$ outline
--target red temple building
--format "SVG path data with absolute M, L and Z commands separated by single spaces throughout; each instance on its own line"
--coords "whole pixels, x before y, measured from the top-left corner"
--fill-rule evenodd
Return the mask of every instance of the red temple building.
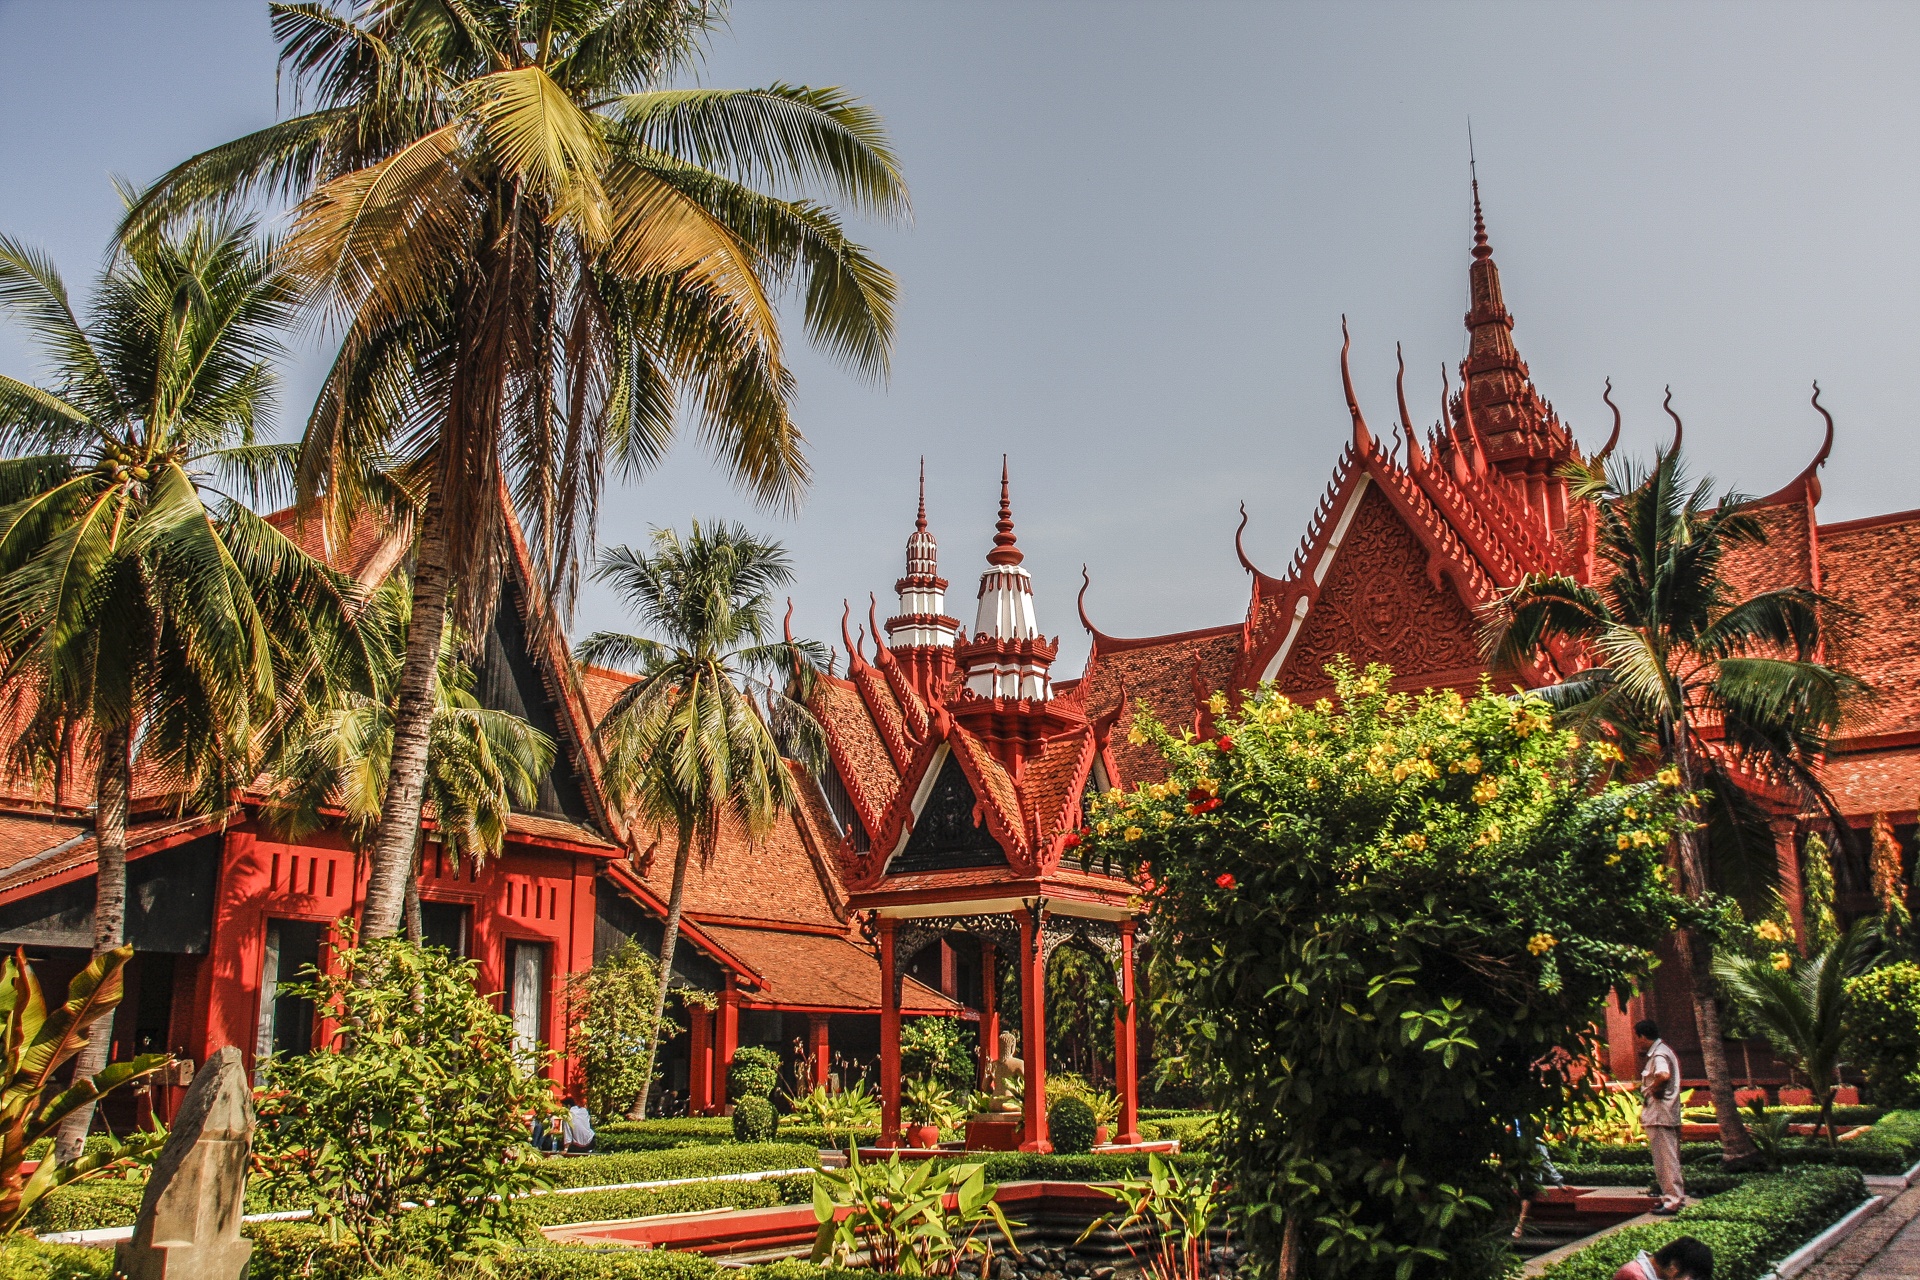
M 1024 1112 L 1007 1141 L 1045 1150 L 1046 972 L 1064 947 L 1106 964 L 1119 995 L 1108 1064 L 1124 1105 L 1116 1140 L 1137 1136 L 1134 952 L 1139 905 L 1130 882 L 1074 854 L 1088 792 L 1159 779 L 1163 761 L 1126 737 L 1141 700 L 1164 722 L 1207 731 L 1208 699 L 1270 682 L 1297 699 L 1319 696 L 1334 655 L 1391 664 L 1400 688 L 1475 688 L 1485 673 L 1475 613 L 1530 572 L 1594 573 L 1592 518 L 1557 472 L 1586 455 L 1520 358 L 1475 191 L 1466 356 L 1431 428 L 1415 429 L 1402 386 L 1387 435 L 1370 426 L 1340 353 L 1352 432 L 1291 564 L 1271 575 L 1236 548 L 1252 588 L 1241 619 L 1156 637 L 1113 638 L 1079 612 L 1093 645 L 1081 675 L 1058 681 L 1014 528 L 1007 476 L 970 628 L 950 613 L 922 494 L 892 617 L 842 618 L 847 667 L 817 680 L 811 705 L 825 728 L 831 767 L 801 779 L 803 803 L 757 843 L 733 831 L 690 873 L 675 982 L 713 993 L 714 1009 L 691 1003 L 663 1058 L 667 1093 L 695 1113 L 723 1108 L 726 1065 L 743 1043 L 780 1048 L 795 1086 L 877 1070 L 890 1134 L 898 1133 L 903 1016 L 958 1016 L 976 1027 L 984 1067 L 1003 1025 L 1017 1032 L 1027 1072 Z M 559 743 L 559 758 L 535 805 L 514 815 L 504 855 L 479 867 L 451 862 L 431 834 L 419 887 L 427 936 L 473 958 L 525 1039 L 565 1046 L 564 980 L 626 940 L 659 946 L 673 842 L 628 826 L 605 797 L 592 727 L 630 677 L 574 665 L 555 622 L 539 627 L 529 558 L 516 537 L 496 619 L 474 659 L 483 704 L 523 716 Z M 250 792 L 221 814 L 182 814 L 151 784 L 137 799 L 129 852 L 128 932 L 138 951 L 114 1026 L 117 1055 L 162 1047 L 195 1062 L 228 1042 L 257 1057 L 310 1045 L 313 1013 L 278 990 L 304 964 L 324 964 L 365 891 L 365 859 L 333 831 L 291 842 L 275 835 Z M 1860 619 L 1845 661 L 1878 691 L 1821 768 L 1849 829 L 1834 845 L 1843 915 L 1874 910 L 1865 833 L 1879 821 L 1910 851 L 1920 790 L 1920 511 L 1822 525 L 1820 471 L 1834 443 L 1832 421 L 1806 468 L 1757 504 L 1772 539 L 1735 568 L 1753 586 L 1805 584 L 1829 595 Z M 0 944 L 25 947 L 56 985 L 85 961 L 95 888 L 87 768 L 48 783 L 0 778 Z M 1643 995 L 1607 1016 L 1616 1069 L 1631 1072 L 1630 1021 L 1651 1011 L 1695 1077 L 1702 1064 L 1683 976 L 1667 965 Z M 362 583 L 396 572 L 408 549 L 401 535 L 367 528 L 336 549 L 282 515 L 275 521 Z M 1797 918 L 1804 838 L 1825 821 L 1755 781 L 1771 819 L 1779 877 Z M 1762 1044 L 1730 1043 L 1729 1058 L 1742 1078 L 1775 1083 L 1786 1074 Z M 1553 679 L 1543 670 L 1493 673 L 1500 684 Z

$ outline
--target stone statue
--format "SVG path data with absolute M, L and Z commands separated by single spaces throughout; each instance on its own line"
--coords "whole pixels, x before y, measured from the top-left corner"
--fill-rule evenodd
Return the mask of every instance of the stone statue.
M 989 1064 L 988 1075 L 989 1099 L 984 1110 L 985 1114 L 1008 1114 L 1021 1112 L 1021 1103 L 1015 1089 L 1024 1084 L 1024 1066 L 1022 1060 L 1014 1055 L 1017 1039 L 1012 1031 L 1004 1031 L 999 1038 L 999 1053 L 997 1058 Z
M 243 1200 L 255 1123 L 252 1094 L 240 1049 L 230 1046 L 221 1049 L 197 1072 L 147 1184 L 132 1239 L 117 1246 L 115 1267 L 129 1280 L 238 1280 L 246 1271 L 253 1244 L 240 1236 Z

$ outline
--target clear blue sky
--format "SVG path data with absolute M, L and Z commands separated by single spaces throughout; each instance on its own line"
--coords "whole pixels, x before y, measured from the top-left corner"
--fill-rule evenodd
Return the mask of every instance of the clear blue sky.
M 839 600 L 879 591 L 883 618 L 911 523 L 916 458 L 928 457 L 930 512 L 957 613 L 966 619 L 991 531 L 1000 453 L 1012 454 L 1016 514 L 1044 625 L 1066 639 L 1059 674 L 1077 673 L 1085 646 L 1072 610 L 1081 562 L 1092 568 L 1091 612 L 1104 631 L 1132 635 L 1238 620 L 1247 589 L 1230 544 L 1239 501 L 1254 513 L 1247 546 L 1271 572 L 1283 569 L 1349 430 L 1336 371 L 1340 314 L 1350 316 L 1361 401 L 1382 430 L 1391 420 L 1394 341 L 1405 343 L 1416 421 L 1437 416 L 1438 364 L 1461 357 L 1469 240 L 1465 121 L 1472 116 L 1492 240 L 1535 380 L 1589 445 L 1605 437 L 1601 381 L 1611 375 L 1627 415 L 1626 448 L 1646 453 L 1668 433 L 1659 394 L 1671 382 L 1698 463 L 1747 491 L 1768 491 L 1802 467 L 1820 438 L 1806 390 L 1817 376 L 1840 425 L 1821 515 L 1836 520 L 1917 506 L 1913 371 L 1920 332 L 1920 8 L 1910 5 L 1354 4 L 739 0 L 700 77 L 716 86 L 786 81 L 848 86 L 885 113 L 914 191 L 911 227 L 859 229 L 904 282 L 892 382 L 877 389 L 803 356 L 799 410 L 820 479 L 796 520 L 756 513 L 689 447 L 644 486 L 608 494 L 602 537 L 618 542 L 694 515 L 737 515 L 787 540 L 797 558 L 800 626 L 837 643 Z M 262 0 L 0 0 L 0 228 L 50 249 L 75 282 L 91 273 L 118 210 L 108 174 L 146 181 L 191 152 L 271 121 L 276 111 L 275 53 Z M 283 418 L 297 424 L 317 376 L 311 356 L 289 369 Z M 576 630 L 618 622 L 605 599 L 589 593 Z M 15 334 L 0 332 L 0 369 L 23 371 Z

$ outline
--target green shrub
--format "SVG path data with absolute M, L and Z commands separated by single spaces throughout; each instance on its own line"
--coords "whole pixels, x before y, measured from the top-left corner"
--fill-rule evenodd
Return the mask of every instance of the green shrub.
M 1684 1221 L 1706 1220 L 1755 1223 L 1769 1228 L 1788 1241 L 1805 1241 L 1866 1199 L 1866 1189 L 1861 1173 L 1851 1168 L 1814 1168 L 1754 1178 L 1741 1186 L 1683 1209 L 1677 1218 Z
M 1049 1136 L 1055 1151 L 1064 1154 L 1087 1154 L 1092 1152 L 1096 1134 L 1095 1118 L 1091 1107 L 1083 1097 L 1069 1095 L 1057 1099 L 1049 1106 L 1047 1119 Z
M 772 1102 L 768 1097 L 757 1094 L 749 1094 L 740 1098 L 734 1105 L 732 1127 L 735 1141 L 739 1143 L 772 1143 L 777 1131 L 778 1121 Z
M 967 1154 L 966 1162 L 982 1164 L 985 1179 L 992 1182 L 1038 1181 L 1108 1182 L 1144 1176 L 1149 1168 L 1146 1154 L 1095 1154 L 1077 1155 L 1024 1152 L 976 1153 Z M 1170 1165 L 1184 1173 L 1205 1166 L 1203 1158 L 1183 1154 L 1161 1157 Z
M 751 1182 L 709 1182 L 672 1187 L 535 1196 L 515 1205 L 528 1223 L 535 1226 L 550 1226 L 581 1222 L 609 1221 L 722 1208 L 748 1209 L 807 1202 L 811 1197 L 812 1175 L 808 1175 Z
M 23 1225 L 39 1234 L 100 1229 L 131 1225 L 135 1220 L 145 1188 L 142 1182 L 114 1181 L 74 1185 L 58 1188 L 36 1203 L 25 1218 Z
M 1148 1121 L 1144 1119 L 1140 1125 L 1141 1138 L 1150 1141 L 1179 1140 L 1182 1152 L 1204 1152 L 1213 1150 L 1218 1131 L 1217 1118 L 1209 1112 Z
M 1649 1164 L 1556 1164 L 1568 1184 L 1580 1186 L 1622 1186 L 1644 1188 L 1651 1184 L 1652 1172 Z M 1731 1173 L 1689 1166 L 1685 1171 L 1685 1185 L 1690 1196 L 1711 1196 L 1743 1185 L 1758 1174 Z
M 1538 1280 L 1611 1280 L 1618 1270 L 1643 1250 L 1652 1252 L 1681 1235 L 1692 1235 L 1714 1251 L 1714 1280 L 1756 1280 L 1767 1272 L 1775 1250 L 1766 1229 L 1749 1223 L 1712 1221 L 1679 1222 L 1677 1218 L 1663 1223 L 1624 1228 L 1604 1237 L 1542 1272 Z
M 811 1167 L 817 1163 L 817 1149 L 801 1144 L 728 1144 L 723 1146 L 624 1154 L 593 1155 L 545 1161 L 539 1170 L 550 1187 L 599 1186 Z
M 622 1122 L 596 1130 L 595 1149 L 596 1153 L 627 1153 L 678 1150 L 731 1145 L 733 1141 L 731 1119 L 718 1117 L 689 1120 L 660 1120 L 641 1122 Z M 779 1133 L 783 1142 L 807 1145 L 814 1148 L 844 1148 L 850 1136 L 867 1143 L 877 1136 L 877 1128 L 866 1126 L 831 1130 L 816 1124 L 799 1124 L 789 1119 L 781 1123 Z
M 24 1236 L 13 1236 L 0 1241 L 0 1280 L 106 1280 L 113 1274 L 113 1250 L 80 1246 L 48 1245 Z
M 735 1050 L 727 1075 L 729 1100 L 736 1102 L 745 1097 L 754 1096 L 770 1099 L 779 1082 L 780 1058 L 774 1051 L 759 1047 L 743 1047 Z
M 627 1113 L 647 1082 L 643 1077 L 654 1046 L 659 973 L 657 960 L 631 939 L 612 950 L 586 970 L 575 973 L 566 981 L 565 996 L 571 1048 L 586 1084 L 588 1102 L 595 1118 L 611 1120 Z M 664 1029 L 668 1039 L 679 1030 L 668 1018 Z
M 1865 1072 L 1875 1102 L 1894 1107 L 1920 1107 L 1920 964 L 1905 960 L 1864 974 L 1848 982 L 1851 1007 L 1848 1022 L 1848 1058 Z
M 876 1280 L 882 1273 L 861 1269 L 839 1269 L 829 1268 L 798 1259 L 792 1259 L 745 1268 L 740 1274 L 743 1280 Z
M 712 1280 L 721 1273 L 717 1263 L 702 1255 L 674 1250 L 590 1247 L 573 1245 L 538 1245 L 509 1251 L 496 1265 L 498 1280 Z
M 367 1273 L 365 1257 L 350 1240 L 332 1240 L 324 1229 L 305 1222 L 247 1224 L 242 1230 L 254 1245 L 246 1280 L 361 1280 Z
M 941 1016 L 927 1016 L 904 1021 L 900 1035 L 901 1068 L 904 1074 L 935 1080 L 958 1094 L 971 1093 L 976 1082 L 977 1058 L 975 1032 L 956 1018 Z

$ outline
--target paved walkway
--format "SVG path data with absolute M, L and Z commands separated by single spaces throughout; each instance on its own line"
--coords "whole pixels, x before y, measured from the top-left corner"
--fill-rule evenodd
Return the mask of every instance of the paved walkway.
M 1813 1266 L 1799 1280 L 1913 1280 L 1920 1275 L 1920 1185 L 1906 1191 Z

